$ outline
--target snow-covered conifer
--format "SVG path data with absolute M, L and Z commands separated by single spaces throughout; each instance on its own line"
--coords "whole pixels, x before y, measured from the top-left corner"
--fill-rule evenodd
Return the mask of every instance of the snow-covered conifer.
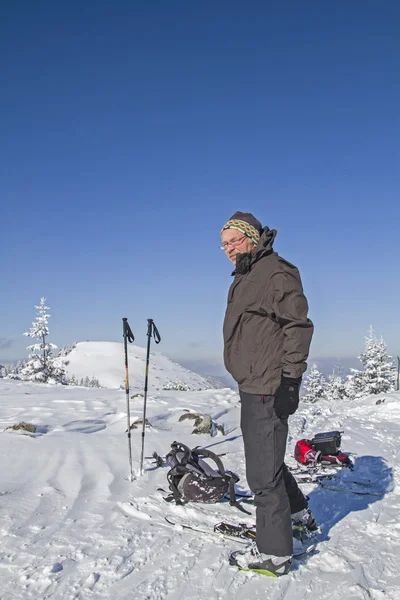
M 367 394 L 378 394 L 382 392 L 386 392 L 394 389 L 396 376 L 394 365 L 387 351 L 386 345 L 382 337 L 379 340 L 375 335 L 371 326 L 365 342 L 365 352 L 361 353 L 360 359 L 364 367 L 365 390 Z
M 325 397 L 326 380 L 323 376 L 319 371 L 316 365 L 317 364 L 313 364 L 310 373 L 306 377 L 304 381 L 304 388 L 306 392 L 302 397 L 304 401 L 313 403 Z
M 347 397 L 346 388 L 346 382 L 339 373 L 333 372 L 328 378 L 326 385 L 326 398 L 331 401 L 336 401 L 341 400 Z
M 18 360 L 16 364 L 11 364 L 7 365 L 7 375 L 9 379 L 19 380 L 24 378 L 23 377 L 21 373 L 25 363 L 20 360 Z
M 359 398 L 366 395 L 365 388 L 365 384 L 364 375 L 363 371 L 352 368 L 350 369 L 351 373 L 347 376 L 347 380 L 345 384 L 346 394 L 349 399 L 354 399 Z
M 45 306 L 46 298 L 42 297 L 39 305 L 35 307 L 37 310 L 37 317 L 33 322 L 29 331 L 23 335 L 39 341 L 27 347 L 30 352 L 29 359 L 20 371 L 21 379 L 43 382 L 63 382 L 65 379 L 65 373 L 62 359 L 53 359 L 52 352 L 57 346 L 46 341 L 49 334 L 48 321 L 51 315 L 48 313 L 49 307 Z
M 364 368 L 362 371 L 352 369 L 352 374 L 348 377 L 348 381 L 346 387 L 349 397 L 356 398 L 371 394 L 377 394 L 395 389 L 396 374 L 394 365 L 387 351 L 386 345 L 382 338 L 378 339 L 375 334 L 371 325 L 365 340 L 365 351 L 360 354 L 360 360 Z

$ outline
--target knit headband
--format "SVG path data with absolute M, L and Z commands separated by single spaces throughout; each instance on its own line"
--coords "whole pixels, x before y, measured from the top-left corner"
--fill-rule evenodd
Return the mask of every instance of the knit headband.
M 260 234 L 257 229 L 245 221 L 237 219 L 230 219 L 224 226 L 221 232 L 229 228 L 235 229 L 240 231 L 248 237 L 249 237 L 252 242 L 257 245 L 260 239 Z

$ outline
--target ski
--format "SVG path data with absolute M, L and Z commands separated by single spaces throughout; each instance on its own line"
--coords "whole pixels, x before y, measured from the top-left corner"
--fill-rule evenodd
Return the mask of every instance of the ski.
M 165 516 L 165 521 L 170 525 L 174 527 L 192 531 L 201 534 L 218 536 L 218 537 L 236 542 L 242 544 L 247 545 L 250 541 L 239 537 L 216 530 L 205 527 L 198 527 L 190 524 L 186 522 L 180 522 L 175 519 L 177 517 Z
M 319 475 L 317 476 L 307 476 L 299 478 L 296 478 L 296 482 L 301 485 L 307 483 L 314 483 L 326 485 L 326 481 L 330 485 L 329 481 L 336 482 L 342 481 L 334 475 Z M 372 483 L 371 480 L 360 481 L 351 479 L 352 480 L 346 480 L 342 483 L 352 484 L 366 488 L 370 487 Z
M 225 522 L 219 522 L 214 527 L 214 531 L 227 535 L 239 538 L 242 538 L 248 541 L 254 541 L 256 537 L 256 532 L 255 525 L 248 525 L 244 523 L 240 523 L 239 525 L 235 525 Z
M 318 475 L 309 475 L 299 476 L 295 478 L 297 483 L 299 484 L 306 483 L 317 483 L 322 480 L 331 480 L 335 478 L 334 474 L 322 474 Z
M 324 481 L 321 481 L 317 484 L 323 489 L 336 492 L 351 493 L 358 495 L 367 495 L 379 497 L 383 497 L 383 493 L 372 492 L 365 489 L 358 490 L 353 488 L 337 486 L 325 483 Z M 357 481 L 353 483 L 358 483 Z
M 237 525 L 225 522 L 221 522 L 214 525 L 212 529 L 206 525 L 202 525 L 198 526 L 187 522 L 171 515 L 163 517 L 167 523 L 174 527 L 192 531 L 206 535 L 213 535 L 238 542 L 246 545 L 250 542 L 255 541 L 256 537 L 256 529 L 255 525 L 250 525 L 243 523 Z M 293 526 L 293 536 L 303 543 L 307 540 L 317 540 L 320 530 L 306 532 L 303 527 Z M 304 553 L 303 550 L 300 555 Z

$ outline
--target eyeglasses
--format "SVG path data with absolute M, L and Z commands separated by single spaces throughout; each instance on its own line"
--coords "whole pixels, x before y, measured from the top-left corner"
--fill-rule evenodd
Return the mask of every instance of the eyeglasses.
M 249 236 L 244 235 L 243 236 L 239 238 L 235 238 L 227 242 L 224 242 L 219 246 L 221 250 L 226 251 L 226 250 L 230 245 L 234 247 L 238 247 L 242 242 L 244 239 L 248 237 Z

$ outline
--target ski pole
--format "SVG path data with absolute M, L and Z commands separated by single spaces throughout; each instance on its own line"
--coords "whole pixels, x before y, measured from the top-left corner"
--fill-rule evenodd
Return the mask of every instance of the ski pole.
M 129 325 L 127 318 L 123 318 L 123 330 L 124 346 L 125 368 L 125 383 L 126 399 L 127 421 L 127 428 L 128 442 L 129 454 L 130 476 L 130 481 L 133 481 L 132 455 L 131 440 L 130 408 L 129 391 L 129 382 L 128 361 L 128 357 L 127 344 L 128 340 L 131 344 L 134 340 L 134 336 Z
M 148 327 L 147 334 L 148 338 L 147 345 L 146 368 L 145 373 L 144 400 L 143 414 L 142 435 L 142 446 L 141 451 L 140 470 L 140 474 L 143 475 L 143 469 L 144 447 L 145 436 L 146 414 L 148 383 L 149 364 L 150 356 L 150 343 L 152 335 L 154 336 L 154 339 L 157 344 L 161 341 L 161 338 L 157 328 L 154 323 L 153 319 L 148 319 Z

